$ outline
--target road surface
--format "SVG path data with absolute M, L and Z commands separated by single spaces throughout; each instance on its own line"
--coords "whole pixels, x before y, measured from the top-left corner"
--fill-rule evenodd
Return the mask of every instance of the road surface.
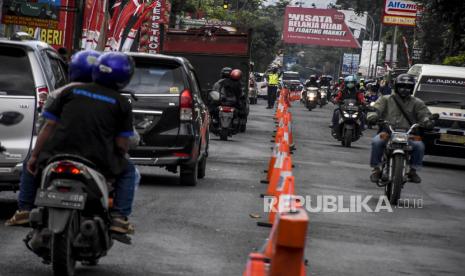
M 266 220 L 260 195 L 267 186 L 259 183 L 271 153 L 269 140 L 274 126 L 271 111 L 264 108 L 264 101 L 259 101 L 259 105 L 252 106 L 247 133 L 234 136 L 230 141 L 224 142 L 212 137 L 206 177 L 195 187 L 180 186 L 176 175 L 158 169 L 143 167 L 144 178 L 138 190 L 132 220 L 137 229 L 131 247 L 117 243 L 97 267 L 78 266 L 77 275 L 241 275 L 249 253 L 261 247 L 269 232 L 269 228 L 256 227 L 256 222 Z M 402 196 L 422 201 L 422 208 L 394 209 L 392 213 L 311 213 L 306 252 L 309 265 L 309 275 L 462 275 L 465 258 L 465 162 L 460 160 L 427 157 L 428 164 L 421 173 L 424 180 L 421 185 L 407 184 Z M 344 148 L 330 136 L 328 125 L 332 110 L 332 105 L 309 112 L 296 102 L 293 107 L 295 140 L 297 148 L 293 157 L 297 193 L 304 196 L 330 195 L 348 198 L 352 195 L 373 196 L 368 206 L 374 207 L 382 191 L 368 181 L 370 170 L 366 165 L 369 157 L 369 139 L 375 132 L 370 131 L 350 148 Z M 3 192 L 0 197 L 0 276 L 36 276 L 51 275 L 51 267 L 42 264 L 39 258 L 25 248 L 22 241 L 28 229 L 3 227 L 3 223 L 15 210 L 15 194 Z M 253 218 L 257 214 L 262 218 Z

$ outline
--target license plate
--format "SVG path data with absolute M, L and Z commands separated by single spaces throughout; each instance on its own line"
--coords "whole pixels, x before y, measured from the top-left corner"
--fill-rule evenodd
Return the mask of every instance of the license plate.
M 450 143 L 461 144 L 465 144 L 465 136 L 455 135 L 443 133 L 443 134 L 440 135 L 440 141 Z
M 35 205 L 40 206 L 60 208 L 71 209 L 76 209 L 80 210 L 84 209 L 86 200 L 87 194 L 83 193 L 73 192 L 64 192 L 50 191 L 39 189 L 35 201 Z

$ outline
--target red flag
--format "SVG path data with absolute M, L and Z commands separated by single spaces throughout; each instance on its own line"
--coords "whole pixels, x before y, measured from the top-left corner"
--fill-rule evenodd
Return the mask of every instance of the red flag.
M 130 0 L 122 10 L 115 22 L 113 28 L 113 32 L 109 33 L 105 50 L 108 51 L 117 51 L 120 47 L 121 40 L 121 36 L 123 32 L 131 17 L 139 13 L 143 7 L 137 0 Z

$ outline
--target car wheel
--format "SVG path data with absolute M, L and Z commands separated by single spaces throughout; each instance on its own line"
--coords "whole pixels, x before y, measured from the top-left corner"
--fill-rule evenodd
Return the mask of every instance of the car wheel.
M 182 185 L 189 186 L 197 186 L 199 160 L 197 159 L 194 164 L 190 165 L 181 165 L 180 168 L 180 182 Z

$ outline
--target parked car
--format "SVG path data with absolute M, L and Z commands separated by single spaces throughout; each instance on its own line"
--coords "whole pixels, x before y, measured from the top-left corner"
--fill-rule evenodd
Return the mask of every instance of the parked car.
M 434 131 L 425 134 L 424 141 L 426 147 L 425 154 L 434 155 L 465 158 L 465 68 L 461 67 L 436 65 L 418 65 L 411 68 L 409 72 L 417 77 L 417 82 L 414 91 L 414 96 L 424 101 L 431 113 L 439 115 Z
M 8 154 L 0 155 L 0 190 L 13 190 L 17 189 L 23 162 L 29 155 L 34 137 L 38 128 L 38 114 L 48 95 L 52 91 L 66 84 L 67 80 L 66 66 L 56 51 L 45 43 L 37 41 L 14 41 L 0 38 L 0 115 L 4 120 L 8 117 L 10 123 L 0 124 L 0 141 Z
M 180 182 L 185 185 L 193 186 L 197 184 L 197 179 L 205 177 L 205 172 L 208 153 L 209 139 L 209 123 L 210 119 L 207 107 L 202 97 L 195 70 L 188 60 L 184 58 L 171 56 L 139 53 L 128 53 L 135 60 L 135 74 L 126 89 L 129 92 L 134 93 L 138 100 L 133 102 L 134 125 L 141 137 L 139 147 L 130 151 L 131 158 L 136 164 L 141 165 L 164 167 L 175 174 L 180 167 Z

